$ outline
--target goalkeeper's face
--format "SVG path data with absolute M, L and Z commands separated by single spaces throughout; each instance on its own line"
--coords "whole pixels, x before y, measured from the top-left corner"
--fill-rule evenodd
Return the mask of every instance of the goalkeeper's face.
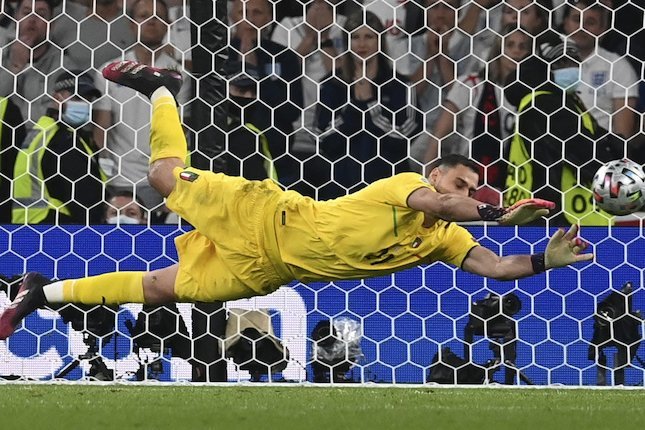
M 471 196 L 476 192 L 479 179 L 479 175 L 468 167 L 463 165 L 458 165 L 451 167 L 440 166 L 432 170 L 429 178 L 431 183 L 439 193 L 445 194 L 449 193 L 467 196 Z

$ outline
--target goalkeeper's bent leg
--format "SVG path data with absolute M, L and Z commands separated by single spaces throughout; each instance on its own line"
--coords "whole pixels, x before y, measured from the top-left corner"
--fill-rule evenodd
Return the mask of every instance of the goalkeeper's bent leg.
M 164 269 L 148 272 L 116 272 L 83 278 L 59 281 L 42 287 L 48 303 L 75 303 L 91 305 L 98 305 L 102 304 L 115 305 L 127 303 L 161 304 L 176 301 L 176 297 L 174 293 L 174 285 L 177 273 L 178 265 L 175 264 Z
M 167 197 L 173 189 L 176 181 L 172 172 L 177 167 L 184 168 L 187 155 L 187 142 L 180 121 L 175 99 L 167 88 L 161 87 L 154 91 L 151 97 L 153 108 L 152 112 L 150 141 L 151 149 L 150 166 L 148 178 L 150 183 L 162 196 Z

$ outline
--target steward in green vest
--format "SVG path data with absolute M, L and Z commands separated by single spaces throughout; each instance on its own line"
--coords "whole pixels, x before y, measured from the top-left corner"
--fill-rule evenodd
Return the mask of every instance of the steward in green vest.
M 277 131 L 272 125 L 272 112 L 267 106 L 257 99 L 257 92 L 256 87 L 260 77 L 253 67 L 247 65 L 243 73 L 241 62 L 231 61 L 226 64 L 226 72 L 229 79 L 229 91 L 228 128 L 227 165 L 226 174 L 233 176 L 241 176 L 250 180 L 261 180 L 269 178 L 277 182 L 279 180 L 272 154 L 279 153 L 284 153 L 284 149 L 279 147 L 281 142 L 285 141 L 285 136 L 276 136 Z
M 534 52 L 538 54 L 530 57 L 519 66 L 519 82 L 512 75 L 505 91 L 506 99 L 518 108 L 516 131 L 510 144 L 507 156 L 508 170 L 504 195 L 504 206 L 509 206 L 522 199 L 534 197 L 556 202 L 557 206 L 549 220 L 550 225 L 609 225 L 612 217 L 595 207 L 590 187 L 593 176 L 601 162 L 622 157 L 621 143 L 612 141 L 606 130 L 601 128 L 575 93 L 575 87 L 579 79 L 577 48 L 569 41 L 565 44 L 561 38 L 553 33 L 538 38 Z
M 0 97 L 0 224 L 6 224 L 11 223 L 12 212 L 11 191 L 14 166 L 18 148 L 21 146 L 25 138 L 25 128 L 23 124 L 23 119 L 19 108 L 14 104 L 10 98 Z
M 105 178 L 99 166 L 90 136 L 91 120 L 91 101 L 101 96 L 90 75 L 72 71 L 60 73 L 55 82 L 52 105 L 28 133 L 16 158 L 14 169 L 12 222 L 16 224 L 35 224 L 39 223 L 64 224 L 89 224 L 102 222 Z

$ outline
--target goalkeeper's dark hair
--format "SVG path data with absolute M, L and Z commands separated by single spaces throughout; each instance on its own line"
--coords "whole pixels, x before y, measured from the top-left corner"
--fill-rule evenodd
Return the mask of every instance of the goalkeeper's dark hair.
M 462 165 L 467 167 L 471 170 L 479 175 L 479 168 L 477 164 L 472 160 L 462 155 L 458 154 L 449 154 L 437 160 L 431 164 L 430 169 L 431 170 L 438 167 L 445 168 L 451 168 Z

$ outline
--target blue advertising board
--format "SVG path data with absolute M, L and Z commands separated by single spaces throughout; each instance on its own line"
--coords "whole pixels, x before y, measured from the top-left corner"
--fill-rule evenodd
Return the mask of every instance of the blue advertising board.
M 645 262 L 645 237 L 637 227 L 602 228 L 585 228 L 581 235 L 593 245 L 591 249 L 596 255 L 595 261 L 557 270 L 516 281 L 505 282 L 485 279 L 440 263 L 382 277 L 363 280 L 309 284 L 293 283 L 270 296 L 238 302 L 230 306 L 270 308 L 276 334 L 285 340 L 295 364 L 284 371 L 286 379 L 310 380 L 311 342 L 309 338 L 314 327 L 320 320 L 348 317 L 360 322 L 363 330 L 361 345 L 363 356 L 348 375 L 357 382 L 422 383 L 426 380 L 433 357 L 441 348 L 447 347 L 462 356 L 464 347 L 464 330 L 469 320 L 471 303 L 491 293 L 502 295 L 512 292 L 520 298 L 523 307 L 513 318 L 517 323 L 517 366 L 536 384 L 594 385 L 597 377 L 595 362 L 589 358 L 589 349 L 594 330 L 594 315 L 598 302 L 628 281 L 634 283 L 633 310 L 645 309 L 645 295 L 642 290 Z M 158 269 L 177 261 L 173 239 L 184 231 L 176 226 L 91 226 L 2 226 L 0 232 L 0 274 L 8 277 L 34 270 L 56 279 L 74 278 L 114 271 Z M 84 347 L 80 336 L 51 311 L 39 311 L 28 318 L 23 329 L 19 330 L 0 351 L 0 375 L 14 375 L 38 379 L 50 379 L 73 360 Z M 485 246 L 502 255 L 544 251 L 548 240 L 545 228 L 525 227 L 521 228 L 468 226 L 473 235 Z M 115 334 L 100 349 L 108 365 L 124 378 L 136 370 L 131 341 L 124 321 L 136 319 L 138 306 L 125 306 L 118 314 Z M 190 379 L 189 366 L 183 359 L 169 359 L 162 380 Z M 472 347 L 472 361 L 481 364 L 492 358 L 489 339 L 476 335 Z M 626 371 L 626 385 L 643 385 L 643 371 L 637 362 Z M 80 367 L 67 376 L 72 379 L 82 375 Z M 8 303 L 8 298 L 0 292 L 0 308 Z M 182 307 L 182 315 L 189 320 L 190 309 Z M 497 372 L 494 380 L 503 381 L 503 372 Z M 610 348 L 609 367 L 614 360 Z

